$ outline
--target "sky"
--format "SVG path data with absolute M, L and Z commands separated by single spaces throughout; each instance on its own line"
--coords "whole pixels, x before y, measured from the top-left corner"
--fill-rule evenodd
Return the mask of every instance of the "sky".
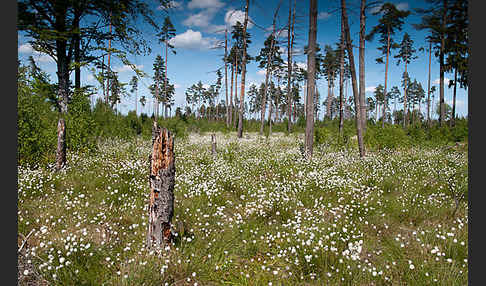
M 167 75 L 171 83 L 175 84 L 175 105 L 172 110 L 185 106 L 185 90 L 199 81 L 208 86 L 216 82 L 216 70 L 223 67 L 224 77 L 224 66 L 222 59 L 225 49 L 214 49 L 215 44 L 224 40 L 224 30 L 239 21 L 243 23 L 245 0 L 171 0 L 172 6 L 168 14 L 176 30 L 176 36 L 170 42 L 175 46 L 176 54 L 169 53 L 167 61 L 168 68 Z M 428 80 L 428 53 L 418 51 L 420 47 L 426 47 L 425 38 L 428 31 L 417 31 L 411 25 L 420 22 L 420 16 L 413 13 L 414 8 L 425 7 L 424 1 L 416 0 L 391 0 L 399 9 L 412 11 L 411 15 L 407 17 L 401 31 L 397 31 L 394 37 L 395 42 L 400 42 L 405 31 L 411 36 L 418 56 L 408 67 L 410 78 L 418 80 L 426 91 Z M 248 48 L 248 53 L 254 57 L 258 54 L 271 30 L 272 19 L 279 0 L 250 0 L 249 15 L 250 21 L 248 27 L 252 42 Z M 143 112 L 151 115 L 153 110 L 151 96 L 148 87 L 153 81 L 153 64 L 156 56 L 160 54 L 165 58 L 165 47 L 158 42 L 155 30 L 143 29 L 144 37 L 151 44 L 152 52 L 148 55 L 128 55 L 128 59 L 149 76 L 140 80 L 138 98 L 144 95 L 149 100 L 143 109 L 138 102 L 138 114 Z M 317 42 L 322 49 L 327 44 L 335 47 L 340 33 L 339 0 L 318 1 Z M 385 65 L 376 63 L 375 58 L 379 57 L 378 44 L 378 35 L 374 40 L 365 43 L 365 75 L 366 97 L 373 97 L 374 88 L 380 84 L 384 85 Z M 294 58 L 300 66 L 306 66 L 307 58 L 302 52 L 303 48 L 307 44 L 309 17 L 309 1 L 297 0 L 296 33 L 295 53 Z M 19 30 L 18 37 L 18 59 L 25 64 L 29 56 L 33 56 L 40 68 L 49 73 L 52 81 L 57 82 L 55 61 L 47 55 L 34 51 L 29 43 L 29 39 Z M 346 0 L 352 40 L 357 46 L 359 40 L 359 0 Z M 401 77 L 404 70 L 403 64 L 398 65 L 392 51 L 388 68 L 387 90 L 394 86 L 401 88 Z M 256 62 L 247 63 L 246 92 L 252 83 L 258 85 L 265 81 L 265 75 Z M 113 56 L 111 67 L 118 72 L 120 81 L 127 83 L 136 73 Z M 467 116 L 468 108 L 468 92 L 458 86 L 456 97 L 456 113 L 460 116 Z M 99 88 L 98 93 L 92 98 L 93 102 L 102 95 L 101 87 L 97 83 L 88 67 L 81 69 L 81 85 L 93 85 Z M 431 74 L 431 86 L 436 85 L 435 104 L 439 100 L 439 61 L 432 53 Z M 289 1 L 283 0 L 280 7 L 276 27 L 283 27 L 288 19 Z M 135 96 L 122 97 L 118 109 L 124 114 L 135 109 Z M 161 26 L 166 15 L 154 0 L 146 0 L 156 15 L 156 19 Z M 377 8 L 370 8 L 367 13 L 366 34 L 378 23 L 379 16 L 371 13 Z M 453 73 L 445 73 L 445 102 L 452 105 L 453 88 L 448 88 L 448 79 L 453 79 Z M 320 103 L 324 102 L 328 91 L 325 79 L 321 79 L 316 83 L 321 96 Z M 356 70 L 358 77 L 358 48 L 353 48 Z M 347 97 L 353 96 L 350 83 L 344 92 Z M 223 87 L 219 99 L 225 98 L 223 77 Z M 286 41 L 285 33 L 281 39 Z M 318 116 L 322 119 L 324 111 Z M 286 60 L 286 51 L 282 57 Z M 74 73 L 70 76 L 74 82 Z M 286 43 L 281 46 L 286 50 Z M 438 118 L 434 111 L 433 118 Z M 334 93 L 338 95 L 338 87 Z

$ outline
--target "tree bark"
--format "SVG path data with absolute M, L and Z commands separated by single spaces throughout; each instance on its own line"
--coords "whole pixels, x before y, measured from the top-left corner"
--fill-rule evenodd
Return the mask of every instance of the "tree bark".
M 211 143 L 212 148 L 211 151 L 213 152 L 211 152 L 214 158 L 215 155 L 216 157 L 216 136 L 213 132 L 213 134 L 211 134 L 211 139 L 212 145 Z
M 454 127 L 455 125 L 455 119 L 456 101 L 456 96 L 457 78 L 457 68 L 455 68 L 454 77 L 454 83 L 453 96 L 452 113 L 450 123 L 450 127 Z
M 238 59 L 236 55 L 235 57 L 235 88 L 234 105 L 234 109 L 233 124 L 233 128 L 235 128 L 236 130 L 237 124 L 237 119 L 238 107 L 237 103 L 238 89 L 238 83 L 237 79 L 238 75 Z
M 357 131 L 358 142 L 360 157 L 365 157 L 365 151 L 362 132 L 361 127 L 361 114 L 359 111 L 359 96 L 356 77 L 356 73 L 353 53 L 348 22 L 346 11 L 345 0 L 341 0 L 342 18 L 344 26 L 347 51 L 349 56 L 349 62 L 351 71 L 352 85 L 355 104 L 356 125 Z
M 159 112 L 159 103 L 158 99 L 159 95 L 159 82 L 157 77 L 155 80 L 155 100 L 154 98 L 155 109 L 154 114 L 155 112 L 155 120 L 158 120 Z
M 165 128 L 158 127 L 156 121 L 154 121 L 152 132 L 152 153 L 150 157 L 150 174 L 149 179 L 150 189 L 149 204 L 148 208 L 149 214 L 149 219 L 147 237 L 147 244 L 148 248 L 155 246 L 164 246 L 170 243 L 172 238 L 170 227 L 174 211 L 174 193 L 175 177 L 174 138 L 170 132 Z
M 332 119 L 331 116 L 331 111 L 332 95 L 331 91 L 332 85 L 330 78 L 330 76 L 328 76 L 329 80 L 328 81 L 328 94 L 326 102 L 326 113 L 325 117 L 329 118 L 327 119 Z
M 340 50 L 340 69 L 339 90 L 339 105 L 340 103 L 339 110 L 339 138 L 342 138 L 343 132 L 343 97 L 344 89 L 343 91 L 344 85 L 343 86 L 344 76 L 344 30 L 343 23 L 341 20 L 341 29 Z M 360 87 L 362 86 L 361 83 L 361 48 L 360 51 Z
M 261 111 L 261 120 L 260 131 L 260 135 L 262 135 L 264 130 L 264 118 L 266 110 L 267 97 L 267 93 L 268 83 L 270 71 L 269 64 L 267 66 L 267 71 L 265 77 L 265 83 L 264 92 L 262 97 L 262 101 L 261 106 L 262 104 Z M 270 56 L 269 55 L 269 60 L 271 60 Z
M 388 28 L 387 43 L 386 63 L 385 72 L 385 78 L 384 89 L 383 108 L 382 127 L 383 129 L 386 117 L 387 97 L 387 80 L 388 66 L 389 60 L 390 40 L 390 32 Z
M 291 128 L 291 99 L 292 101 L 291 94 L 291 85 L 292 63 L 292 59 L 291 40 L 292 42 L 291 35 L 291 30 L 293 27 L 292 18 L 291 20 L 292 11 L 291 0 L 289 0 L 289 16 L 288 18 L 289 26 L 287 30 L 287 37 L 288 35 L 287 44 L 287 62 L 288 60 L 287 66 L 288 70 L 287 87 L 287 111 L 288 117 L 287 130 L 290 134 Z
M 238 138 L 242 138 L 243 126 L 244 101 L 245 90 L 246 68 L 247 47 L 246 46 L 246 32 L 248 20 L 248 18 L 249 0 L 246 0 L 245 15 L 245 17 L 243 29 L 243 47 L 242 70 L 241 84 L 240 101 L 239 115 L 238 126 Z
M 429 56 L 428 75 L 428 81 L 427 100 L 427 121 L 429 128 L 431 127 L 430 112 L 430 91 L 431 73 L 431 55 L 432 43 L 433 42 L 429 41 Z
M 270 95 L 269 106 L 269 113 L 268 117 L 269 125 L 269 137 L 271 136 L 272 132 L 272 121 L 273 105 L 273 101 Z
M 445 33 L 447 13 L 447 0 L 443 0 L 443 18 L 442 25 L 441 42 L 439 58 L 440 62 L 440 107 L 439 105 L 440 110 L 439 123 L 442 128 L 444 125 L 445 117 L 444 94 L 444 75 L 445 69 L 444 62 L 445 40 Z
M 407 79 L 405 76 L 404 87 L 404 127 L 405 129 L 408 125 L 408 111 L 407 100 L 408 102 L 407 93 Z M 405 74 L 407 74 L 407 63 L 405 59 Z
M 224 58 L 225 66 L 225 86 L 226 104 L 226 125 L 228 129 L 229 127 L 229 117 L 230 119 L 229 112 L 228 91 L 228 80 L 227 61 L 227 29 L 225 29 L 225 54 Z
M 79 27 L 80 21 L 80 19 L 81 15 L 79 9 L 79 3 L 75 2 L 74 9 L 74 17 L 73 24 L 76 30 L 77 30 L 75 35 L 74 36 L 74 50 L 75 72 L 75 89 L 80 89 L 81 85 L 81 81 L 80 79 L 81 75 L 80 66 L 80 30 L 79 32 L 80 26 Z
M 60 117 L 58 121 L 58 126 L 57 130 L 58 138 L 57 142 L 56 159 L 56 170 L 60 170 L 61 169 L 65 166 L 66 162 L 66 142 L 65 144 L 66 136 L 66 129 L 65 122 L 64 118 Z
M 365 14 L 366 0 L 361 0 L 360 11 L 360 27 L 359 60 L 359 96 L 360 102 L 359 102 L 361 114 L 361 126 L 363 137 L 366 131 L 367 119 L 366 105 L 365 90 L 365 30 L 365 24 L 366 18 Z
M 108 41 L 108 61 L 107 59 L 108 71 L 107 84 L 105 100 L 106 100 L 106 104 L 109 105 L 110 84 L 111 70 L 111 66 L 110 62 L 111 58 L 111 36 L 112 30 L 111 17 L 112 15 L 110 11 L 110 20 L 109 29 L 110 37 Z
M 273 69 L 272 65 L 273 59 L 273 53 L 275 38 L 275 28 L 276 18 L 278 11 L 278 7 L 274 15 L 273 22 L 273 27 L 272 34 L 273 36 L 270 47 L 270 51 L 267 60 L 267 67 L 266 71 L 265 80 L 264 92 L 262 97 L 261 110 L 261 118 L 260 135 L 262 135 L 264 130 L 264 118 L 266 110 L 267 97 L 268 83 L 269 77 Z
M 58 121 L 58 127 L 57 132 L 58 136 L 57 140 L 56 161 L 56 170 L 58 171 L 66 165 L 66 126 L 64 118 L 68 111 L 69 80 L 69 70 L 70 54 L 66 55 L 67 47 L 67 40 L 63 38 L 58 38 L 56 41 L 57 67 L 58 87 L 58 101 L 60 117 Z M 56 18 L 56 27 L 58 31 L 63 32 L 66 30 L 66 25 L 64 17 L 67 7 L 60 6 L 56 12 L 60 14 Z
M 228 104 L 229 106 L 229 121 L 228 119 L 229 126 L 227 127 L 230 127 L 232 123 L 233 119 L 233 92 L 234 74 L 234 64 L 232 65 L 231 74 L 231 81 L 230 96 L 230 100 Z
M 166 39 L 165 46 L 165 57 L 165 71 L 164 88 L 164 104 L 163 102 L 164 108 L 164 118 L 167 118 L 167 64 L 168 48 L 168 44 Z
M 306 107 L 306 119 L 305 142 L 305 151 L 306 157 L 310 160 L 312 157 L 313 152 L 314 120 L 314 104 L 315 82 L 315 66 L 316 58 L 315 60 L 316 44 L 317 22 L 317 0 L 310 0 L 309 32 L 308 39 L 307 69 L 308 71 L 308 79 Z

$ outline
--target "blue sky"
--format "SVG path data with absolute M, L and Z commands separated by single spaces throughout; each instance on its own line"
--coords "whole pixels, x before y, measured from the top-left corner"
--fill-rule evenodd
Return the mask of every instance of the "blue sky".
M 243 22 L 244 0 L 172 0 L 173 6 L 169 14 L 176 30 L 176 36 L 171 42 L 176 48 L 177 54 L 168 53 L 168 78 L 176 86 L 175 107 L 185 105 L 185 90 L 200 79 L 205 85 L 213 84 L 216 80 L 215 70 L 223 66 L 222 57 L 225 49 L 212 49 L 215 43 L 224 39 L 224 29 L 239 20 Z M 249 16 L 251 20 L 248 28 L 252 41 L 247 52 L 254 56 L 258 54 L 271 26 L 273 14 L 278 4 L 279 0 L 250 0 Z M 340 18 L 336 10 L 339 6 L 340 0 L 322 1 L 318 2 L 317 41 L 322 48 L 327 44 L 333 45 L 337 42 L 340 31 Z M 375 64 L 375 58 L 379 56 L 377 36 L 373 42 L 366 42 L 365 60 L 367 97 L 372 97 L 374 87 L 384 83 L 385 65 Z M 18 43 L 18 52 L 19 60 L 24 61 L 32 54 L 42 69 L 49 73 L 53 82 L 57 81 L 55 62 L 47 56 L 34 51 L 28 43 L 29 39 L 19 32 Z M 128 59 L 138 66 L 149 75 L 153 75 L 152 67 L 156 55 L 160 54 L 165 57 L 164 45 L 158 43 L 154 31 L 146 29 L 145 38 L 152 44 L 152 53 L 147 56 L 128 55 Z M 297 0 L 297 38 L 295 49 L 298 54 L 307 43 L 309 1 Z M 420 22 L 420 17 L 412 13 L 406 20 L 402 30 L 394 36 L 395 42 L 400 42 L 404 32 L 408 32 L 413 40 L 416 49 L 425 45 L 426 31 L 416 31 L 411 24 Z M 428 55 L 424 52 L 417 52 L 419 58 L 411 63 L 407 69 L 412 79 L 416 78 L 426 90 L 428 75 Z M 352 40 L 357 46 L 359 23 L 359 0 L 347 0 L 347 4 Z M 404 70 L 403 65 L 397 66 L 394 58 L 390 57 L 388 80 L 388 91 L 393 86 L 400 86 L 401 76 Z M 254 61 L 247 64 L 247 87 L 252 83 L 258 84 L 264 81 L 265 76 Z M 456 111 L 459 116 L 466 116 L 468 111 L 467 90 L 457 87 Z M 129 68 L 123 65 L 119 59 L 112 58 L 112 68 L 119 72 L 121 82 L 128 82 L 135 73 Z M 400 9 L 409 10 L 424 6 L 423 1 L 412 1 L 392 0 Z M 277 26 L 283 26 L 287 23 L 289 1 L 283 0 L 279 12 Z M 432 55 L 431 76 L 431 85 L 439 86 L 439 61 Z M 123 113 L 136 109 L 133 97 L 123 98 L 118 108 Z M 152 98 L 147 88 L 152 82 L 151 78 L 143 78 L 139 86 L 138 97 L 145 95 L 148 99 Z M 87 68 L 82 68 L 82 84 L 98 85 Z M 157 6 L 157 1 L 147 0 L 161 24 L 165 15 Z M 376 24 L 379 17 L 367 12 L 366 33 Z M 327 84 L 324 78 L 317 83 L 322 103 L 327 93 Z M 452 104 L 453 88 L 448 89 L 446 79 L 445 99 L 447 103 Z M 151 99 L 143 110 L 138 102 L 138 112 L 152 113 Z M 306 65 L 306 55 L 298 55 L 293 58 L 302 65 Z M 354 48 L 354 54 L 356 67 L 358 71 L 358 49 Z M 352 96 L 350 83 L 346 95 Z M 224 99 L 224 86 L 219 98 Z M 453 78 L 453 74 L 446 74 L 445 78 Z M 438 102 L 438 91 L 434 102 Z M 99 93 L 95 98 L 101 96 L 101 87 Z M 338 94 L 337 87 L 334 94 Z M 320 118 L 324 115 L 321 111 Z

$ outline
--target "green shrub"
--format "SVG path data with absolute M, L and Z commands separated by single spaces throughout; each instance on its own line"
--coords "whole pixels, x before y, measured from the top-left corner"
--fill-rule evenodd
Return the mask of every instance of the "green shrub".
M 380 150 L 383 149 L 396 149 L 400 147 L 405 147 L 411 145 L 410 138 L 401 126 L 389 125 L 385 125 L 384 129 L 380 126 L 368 126 L 367 130 L 364 137 L 364 140 L 367 148 Z
M 17 116 L 17 154 L 18 164 L 22 164 L 26 163 L 34 165 L 47 162 L 54 155 L 57 139 L 57 122 L 56 113 L 51 108 L 51 104 L 45 101 L 42 97 L 29 93 L 24 93 L 20 89 L 18 93 Z
M 426 130 L 417 125 L 415 125 L 410 127 L 409 127 L 407 131 L 407 134 L 410 138 L 410 143 L 415 146 L 418 146 L 424 144 L 427 139 L 427 135 Z
M 70 102 L 66 119 L 66 146 L 68 150 L 73 150 L 94 151 L 96 148 L 96 139 L 97 131 L 96 123 L 91 114 L 90 102 L 88 96 L 80 92 L 75 92 L 72 97 Z

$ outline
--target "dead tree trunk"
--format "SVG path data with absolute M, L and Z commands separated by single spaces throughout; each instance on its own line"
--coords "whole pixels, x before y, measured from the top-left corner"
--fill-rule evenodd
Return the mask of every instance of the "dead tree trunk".
M 212 153 L 213 157 L 216 156 L 216 136 L 213 132 L 213 134 L 211 134 L 212 149 Z
M 164 246 L 170 243 L 171 239 L 171 233 L 170 226 L 174 211 L 174 195 L 173 193 L 175 181 L 174 146 L 174 136 L 165 128 L 158 127 L 155 120 L 152 130 L 152 153 L 150 157 L 150 174 L 149 178 L 150 190 L 149 205 L 148 209 L 149 213 L 149 218 L 147 238 L 147 247 L 158 246 Z
M 58 140 L 56 158 L 56 170 L 61 170 L 59 169 L 63 168 L 66 163 L 66 135 L 65 122 L 64 118 L 61 117 L 58 122 L 58 128 L 57 132 L 58 136 Z

